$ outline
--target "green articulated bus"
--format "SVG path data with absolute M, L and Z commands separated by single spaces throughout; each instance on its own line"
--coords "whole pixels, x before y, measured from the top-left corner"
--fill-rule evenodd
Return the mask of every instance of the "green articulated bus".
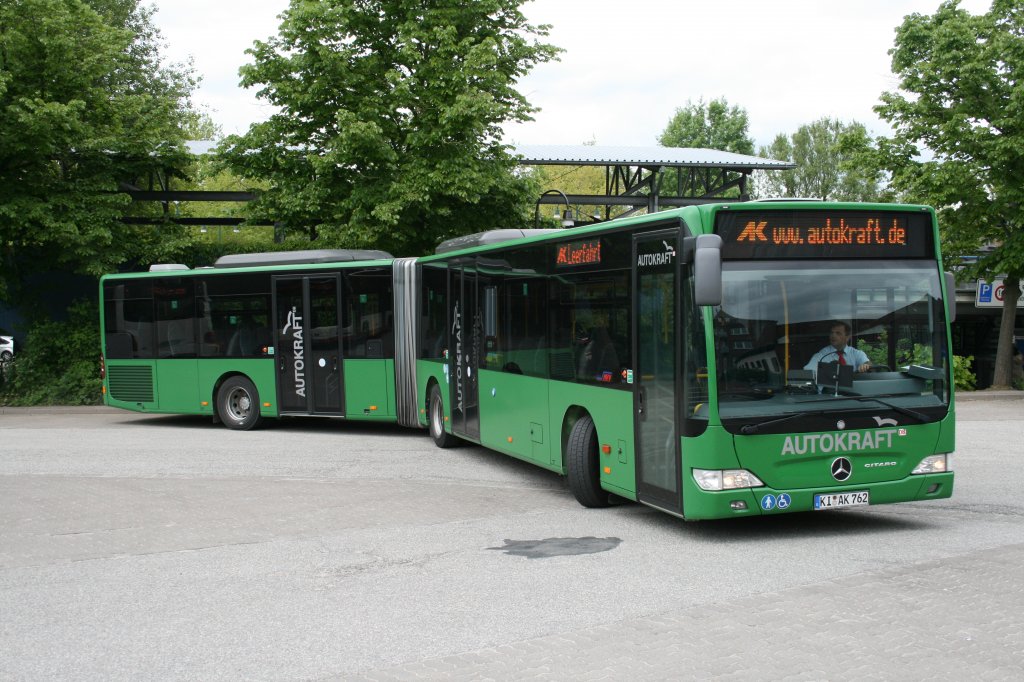
M 949 323 L 954 309 L 952 278 L 942 272 L 935 211 L 919 206 L 772 201 L 694 206 L 572 230 L 495 231 L 449 241 L 418 262 L 419 322 L 416 381 L 423 423 L 441 448 L 465 439 L 563 474 L 578 501 L 589 508 L 608 505 L 617 495 L 685 518 L 702 519 L 829 509 L 950 497 L 953 486 L 950 457 L 955 442 Z
M 413 259 L 395 259 L 382 251 L 320 250 L 224 256 L 213 267 L 192 269 L 174 264 L 154 265 L 148 273 L 107 275 L 101 279 L 100 290 L 105 377 L 104 392 L 107 405 L 144 412 L 208 415 L 234 429 L 252 429 L 265 417 L 313 415 L 417 424 L 412 383 L 403 394 L 396 377 L 396 362 L 412 365 L 412 349 L 404 350 L 395 340 L 395 324 L 402 325 L 403 310 L 394 306 L 394 291 L 414 266 Z M 412 370 L 397 369 L 401 377 L 411 376 Z
M 624 497 L 691 520 L 828 509 L 950 497 L 953 486 L 954 411 L 949 327 L 954 309 L 952 277 L 943 275 L 934 210 L 921 206 L 768 201 L 694 206 L 569 230 L 497 230 L 446 241 L 431 257 L 394 259 L 382 252 L 320 251 L 223 257 L 212 269 L 157 265 L 148 273 L 105 276 L 100 285 L 106 404 L 138 411 L 208 415 L 232 428 L 249 429 L 266 417 L 311 415 L 389 421 L 426 429 L 440 448 L 470 441 L 566 475 L 574 496 L 586 507 L 602 507 Z

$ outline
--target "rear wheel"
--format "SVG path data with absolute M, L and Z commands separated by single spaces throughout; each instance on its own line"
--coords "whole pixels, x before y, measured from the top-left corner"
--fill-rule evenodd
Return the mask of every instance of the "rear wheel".
M 430 434 L 436 445 L 441 448 L 449 448 L 458 444 L 459 439 L 444 430 L 444 410 L 443 401 L 439 387 L 435 383 L 430 390 L 428 405 L 428 421 Z
M 255 386 L 248 378 L 241 376 L 234 376 L 226 380 L 218 390 L 217 407 L 221 421 L 229 428 L 237 430 L 251 430 L 261 423 L 259 396 Z
M 600 487 L 599 470 L 598 440 L 592 418 L 584 415 L 575 423 L 570 434 L 567 445 L 567 476 L 570 489 L 579 503 L 585 507 L 596 508 L 606 507 L 611 504 L 609 494 Z

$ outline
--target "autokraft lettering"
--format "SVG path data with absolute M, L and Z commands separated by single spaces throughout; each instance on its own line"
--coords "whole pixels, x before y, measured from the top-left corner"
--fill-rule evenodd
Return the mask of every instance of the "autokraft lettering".
M 675 249 L 665 241 L 663 239 L 664 251 L 655 253 L 645 254 L 638 254 L 637 267 L 647 267 L 667 265 L 672 264 L 676 253 Z
M 302 317 L 294 305 L 287 315 L 286 323 L 281 333 L 283 337 L 287 338 L 290 332 L 293 350 L 294 391 L 296 395 L 305 398 L 306 394 L 304 347 L 304 339 Z
M 881 429 L 873 431 L 855 431 L 838 433 L 812 434 L 800 434 L 787 436 L 783 444 L 781 455 L 827 454 L 842 452 L 856 452 L 893 447 L 893 436 L 898 434 L 897 429 Z
M 461 315 L 459 307 L 460 302 L 456 299 L 453 310 L 453 321 L 452 332 L 455 338 L 455 369 L 456 391 L 456 406 L 460 411 L 464 408 L 463 401 L 462 368 L 463 363 L 462 342 L 462 334 Z

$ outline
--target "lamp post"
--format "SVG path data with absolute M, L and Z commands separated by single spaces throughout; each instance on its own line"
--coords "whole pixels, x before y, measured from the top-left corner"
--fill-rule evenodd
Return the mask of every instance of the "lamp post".
M 565 204 L 565 211 L 561 213 L 561 224 L 563 228 L 573 227 L 575 223 L 572 216 L 571 206 L 565 193 L 560 190 L 554 189 L 549 189 L 542 193 L 535 206 L 535 228 L 539 227 L 539 209 L 544 197 L 550 194 L 557 194 L 561 196 Z

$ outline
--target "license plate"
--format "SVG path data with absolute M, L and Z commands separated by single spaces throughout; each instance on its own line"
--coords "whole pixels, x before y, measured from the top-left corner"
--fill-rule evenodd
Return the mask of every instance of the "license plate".
M 869 491 L 857 491 L 850 492 L 827 494 L 815 494 L 813 500 L 814 510 L 825 510 L 849 507 L 869 505 Z

